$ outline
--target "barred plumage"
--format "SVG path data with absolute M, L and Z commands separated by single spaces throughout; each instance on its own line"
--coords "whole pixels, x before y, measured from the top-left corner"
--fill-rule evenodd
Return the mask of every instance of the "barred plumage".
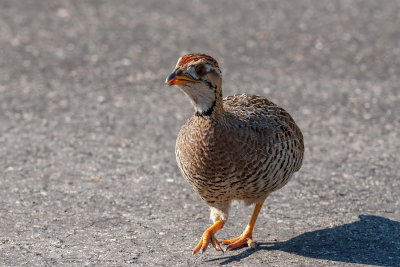
M 191 99 L 196 111 L 195 115 L 188 119 L 179 132 L 176 144 L 176 156 L 178 164 L 185 178 L 211 209 L 211 217 L 214 222 L 213 226 L 206 230 L 194 253 L 200 250 L 205 251 L 210 240 L 217 251 L 221 249 L 219 243 L 214 236 L 215 232 L 222 228 L 228 216 L 230 202 L 235 199 L 242 200 L 249 204 L 256 203 L 256 207 L 249 225 L 241 236 L 235 239 L 223 241 L 223 244 L 229 244 L 228 249 L 236 248 L 246 243 L 253 244 L 251 236 L 254 224 L 263 202 L 270 193 L 284 186 L 295 172 L 301 168 L 304 150 L 303 136 L 300 130 L 290 115 L 282 108 L 263 97 L 254 95 L 236 95 L 222 99 L 221 85 L 222 81 L 217 61 L 211 57 L 203 54 L 189 54 L 180 59 L 174 72 L 166 79 L 169 85 L 175 84 L 181 88 Z

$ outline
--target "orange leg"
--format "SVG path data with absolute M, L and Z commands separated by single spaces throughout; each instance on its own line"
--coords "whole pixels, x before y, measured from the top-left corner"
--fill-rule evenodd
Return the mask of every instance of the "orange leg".
M 239 237 L 227 240 L 222 241 L 222 244 L 227 245 L 228 245 L 227 250 L 230 250 L 238 248 L 246 244 L 250 247 L 251 247 L 256 244 L 255 243 L 252 239 L 252 235 L 253 229 L 259 213 L 262 207 L 263 203 L 257 203 L 255 206 L 253 213 L 249 222 L 242 234 Z
M 224 226 L 224 222 L 218 220 L 210 227 L 204 232 L 200 240 L 200 241 L 193 251 L 193 255 L 195 254 L 201 249 L 203 254 L 205 252 L 207 248 L 210 241 L 214 247 L 217 251 L 223 251 L 220 246 L 219 241 L 215 238 L 214 234 Z

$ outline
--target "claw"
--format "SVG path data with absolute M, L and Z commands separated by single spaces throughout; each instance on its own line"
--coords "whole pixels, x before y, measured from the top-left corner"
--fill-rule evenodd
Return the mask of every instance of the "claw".
M 236 238 L 231 239 L 222 241 L 223 246 L 224 245 L 228 245 L 227 250 L 231 250 L 239 248 L 243 246 L 243 245 L 247 245 L 250 247 L 254 248 L 256 247 L 256 243 L 252 240 L 251 235 L 251 233 L 245 231 L 242 235 Z
M 201 250 L 202 255 L 207 249 L 210 242 L 216 250 L 219 251 L 223 251 L 218 241 L 215 237 L 213 233 L 211 233 L 211 231 L 206 230 L 203 235 L 198 244 L 193 251 L 193 255 L 194 255 Z
M 215 237 L 214 235 L 218 230 L 222 228 L 224 223 L 220 221 L 218 221 L 214 223 L 214 225 L 207 229 L 203 234 L 199 242 L 193 251 L 192 255 L 194 255 L 201 250 L 202 255 L 206 250 L 210 242 L 217 251 L 223 251 L 218 241 Z
M 216 239 L 214 235 L 211 235 L 211 239 L 213 247 L 217 250 L 215 251 L 222 251 L 223 254 L 224 252 L 224 251 L 221 247 L 219 241 Z

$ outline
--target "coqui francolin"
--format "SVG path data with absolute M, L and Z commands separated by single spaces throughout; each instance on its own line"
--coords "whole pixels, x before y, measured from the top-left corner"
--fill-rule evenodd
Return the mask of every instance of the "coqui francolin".
M 254 225 L 263 203 L 269 194 L 283 187 L 301 166 L 304 152 L 304 145 L 302 133 L 289 113 L 266 98 L 260 96 L 243 94 L 231 96 L 223 99 L 221 90 L 222 82 L 221 71 L 216 60 L 210 56 L 203 54 L 188 54 L 180 57 L 174 71 L 168 77 L 166 81 L 167 85 L 179 87 L 190 99 L 196 112 L 182 127 L 176 140 L 176 158 L 180 169 L 184 177 L 210 208 L 213 225 L 204 232 L 193 252 L 194 255 L 199 251 L 205 252 L 210 242 L 218 252 L 222 250 L 220 244 L 227 245 L 228 250 L 239 248 L 244 245 L 255 246 L 252 236 Z M 214 235 L 222 228 L 227 220 L 230 204 L 234 200 L 243 200 L 247 205 L 256 204 L 248 225 L 239 237 L 219 242 Z

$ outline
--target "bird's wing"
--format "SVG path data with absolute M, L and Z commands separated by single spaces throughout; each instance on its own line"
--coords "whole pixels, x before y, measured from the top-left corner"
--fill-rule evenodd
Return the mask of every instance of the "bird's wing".
M 267 157 L 271 154 L 275 148 L 283 146 L 289 143 L 297 143 L 298 148 L 302 150 L 304 145 L 302 133 L 288 112 L 267 99 L 260 96 L 252 95 L 236 95 L 224 98 L 224 110 L 232 115 L 230 124 L 233 124 L 235 133 L 231 135 L 237 142 L 245 146 L 248 153 L 257 152 Z

